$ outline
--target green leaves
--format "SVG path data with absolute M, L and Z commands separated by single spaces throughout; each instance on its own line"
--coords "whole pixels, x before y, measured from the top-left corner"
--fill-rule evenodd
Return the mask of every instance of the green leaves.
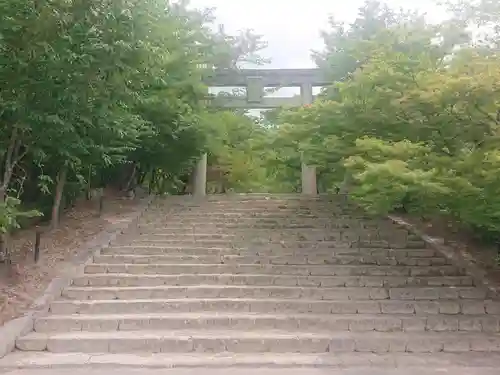
M 308 162 L 317 164 L 321 183 L 326 185 L 325 190 L 333 190 L 334 186 L 349 185 L 350 197 L 370 212 L 386 213 L 398 208 L 429 215 L 450 215 L 482 233 L 500 234 L 500 207 L 497 196 L 500 192 L 499 153 L 500 54 L 490 35 L 489 42 L 471 40 L 466 26 L 486 22 L 491 27 L 500 25 L 500 14 L 491 2 L 481 0 L 455 7 L 457 18 L 437 25 L 430 25 L 419 15 L 404 11 L 395 12 L 374 1 L 367 1 L 355 22 L 348 26 L 337 24 L 332 20 L 330 31 L 324 34 L 325 50 L 317 56 L 319 65 L 332 74 L 332 86 L 321 99 L 310 107 L 284 111 L 276 119 L 279 124 L 275 144 L 284 149 L 280 154 L 298 157 L 301 151 Z
M 4 202 L 0 202 L 0 234 L 5 234 L 15 229 L 19 228 L 19 219 L 24 218 L 29 218 L 43 216 L 39 211 L 35 210 L 25 211 L 20 208 L 21 200 L 11 197 L 7 197 Z
M 198 124 L 206 111 L 202 103 L 207 91 L 201 80 L 204 71 L 203 62 L 209 66 L 232 65 L 247 59 L 258 59 L 257 53 L 264 45 L 260 38 L 247 31 L 235 36 L 211 30 L 213 19 L 209 12 L 188 9 L 185 2 L 174 4 L 160 0 L 76 0 L 72 1 L 58 0 L 44 1 L 43 6 L 31 0 L 0 1 L 0 170 L 5 178 L 0 179 L 0 202 L 4 199 L 4 192 L 14 190 L 26 206 L 46 206 L 46 199 L 55 195 L 57 174 L 67 169 L 67 185 L 75 191 L 67 194 L 68 202 L 82 190 L 112 184 L 116 187 L 127 188 L 146 181 L 148 174 L 158 181 L 176 178 L 186 172 L 205 148 L 206 130 Z M 14 211 L 6 210 L 4 215 L 14 215 Z

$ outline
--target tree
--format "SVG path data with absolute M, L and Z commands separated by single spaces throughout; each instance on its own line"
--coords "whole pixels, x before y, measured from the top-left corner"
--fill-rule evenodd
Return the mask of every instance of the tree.
M 2 232 L 14 228 L 24 209 L 36 208 L 52 218 L 52 226 L 57 226 L 61 209 L 88 189 L 113 184 L 122 189 L 132 188 L 149 180 L 154 192 L 165 192 L 170 183 L 186 172 L 205 148 L 207 135 L 200 123 L 207 111 L 203 103 L 208 90 L 201 81 L 208 68 L 228 65 L 255 56 L 264 43 L 249 30 L 233 37 L 213 28 L 213 18 L 209 11 L 190 9 L 188 2 L 171 3 L 158 0 L 108 0 L 104 1 L 62 0 L 0 0 L 0 215 Z M 219 51 L 228 51 L 222 58 Z
M 493 32 L 489 33 L 489 39 L 477 39 L 466 28 L 485 21 L 494 32 L 497 23 L 495 14 L 485 17 L 496 5 L 486 1 L 477 1 L 471 5 L 454 7 L 455 17 L 438 25 L 427 24 L 424 18 L 404 11 L 397 13 L 376 2 L 368 2 L 360 11 L 360 17 L 348 27 L 334 26 L 333 32 L 327 35 L 325 49 L 318 62 L 333 73 L 333 85 L 326 98 L 309 107 L 286 111 L 278 117 L 280 131 L 276 144 L 288 146 L 290 156 L 297 158 L 302 151 L 309 162 L 317 164 L 323 180 L 331 191 L 343 184 L 348 184 L 351 199 L 373 213 L 386 213 L 397 208 L 429 215 L 446 215 L 454 217 L 486 236 L 500 234 L 500 208 L 495 197 L 500 188 L 500 178 L 497 172 L 500 150 L 498 140 L 500 120 L 498 105 L 500 96 L 497 73 L 500 63 Z

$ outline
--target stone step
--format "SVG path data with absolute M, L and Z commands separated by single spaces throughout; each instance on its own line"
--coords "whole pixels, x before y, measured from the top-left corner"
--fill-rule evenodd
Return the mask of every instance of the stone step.
M 454 315 L 458 314 L 469 315 L 487 314 L 492 315 L 500 315 L 500 302 L 496 301 L 462 300 L 435 300 L 429 301 L 383 300 L 357 301 L 335 300 L 326 301 L 322 300 L 262 299 L 240 298 L 236 299 L 224 298 L 213 298 L 195 299 L 182 298 L 178 299 L 144 299 L 122 300 L 59 300 L 52 303 L 50 307 L 51 314 L 112 314 L 121 313 L 125 314 L 140 313 L 173 313 L 219 311 L 224 313 L 229 312 L 276 313 L 284 313 L 301 314 L 305 313 L 326 314 L 411 314 L 424 315 L 445 314 Z
M 393 247 L 398 248 L 417 249 L 426 248 L 426 242 L 422 240 L 416 241 L 409 241 L 411 240 L 400 242 L 395 241 L 365 240 L 361 240 L 359 241 L 355 241 L 351 243 L 351 247 L 366 248 L 364 247 L 379 248 L 389 248 Z
M 191 233 L 195 231 L 199 233 L 213 233 L 214 230 L 218 229 L 217 225 L 203 224 L 196 226 L 173 224 L 163 223 L 159 223 L 155 226 L 139 222 L 138 228 L 144 233 L 170 234 L 181 233 Z M 325 233 L 333 230 L 338 231 L 348 231 L 362 233 L 366 232 L 371 233 L 378 233 L 382 235 L 388 235 L 392 234 L 398 236 L 418 236 L 405 229 L 391 228 L 384 228 L 374 227 L 367 228 L 362 225 L 358 224 L 334 223 L 337 225 L 329 228 L 320 227 L 314 228 L 302 232 L 313 232 Z M 294 232 L 294 229 L 283 229 L 283 234 Z M 243 230 L 235 228 L 234 233 L 243 233 Z M 259 229 L 261 233 L 272 232 L 271 230 Z
M 322 276 L 436 276 L 457 276 L 464 275 L 464 272 L 457 267 L 449 265 L 441 266 L 381 266 L 359 265 L 275 265 L 266 264 L 262 265 L 258 264 L 89 264 L 85 266 L 85 273 L 120 273 L 143 274 L 168 274 L 172 275 L 179 274 L 260 274 L 283 275 Z
M 33 332 L 17 340 L 18 349 L 39 351 L 40 355 L 64 353 L 66 363 L 75 363 L 69 356 L 87 355 L 86 363 L 106 357 L 108 362 L 120 365 L 134 353 L 149 359 L 156 355 L 163 356 L 161 366 L 196 363 L 199 367 L 245 363 L 255 370 L 256 365 L 285 352 L 283 363 L 293 363 L 290 358 L 313 366 L 349 357 L 358 367 L 363 354 L 371 357 L 366 362 L 370 366 L 378 355 L 394 364 L 397 355 L 409 358 L 424 367 L 451 351 L 455 362 L 447 362 L 442 368 L 450 369 L 450 364 L 461 363 L 467 355 L 483 355 L 470 360 L 483 364 L 496 355 L 500 363 L 500 299 L 482 286 L 476 286 L 473 279 L 438 251 L 428 248 L 422 239 L 388 220 L 372 217 L 352 206 L 327 200 L 285 195 L 232 195 L 196 199 L 181 197 L 158 199 L 141 218 L 137 227 L 120 236 L 96 256 L 50 306 L 48 314 L 36 317 Z M 184 355 L 192 360 L 175 359 Z M 402 360 L 401 371 L 408 371 Z M 306 362 L 309 354 L 315 361 Z M 419 373 L 430 372 L 423 368 Z
M 401 241 L 403 242 L 372 240 L 358 241 L 359 236 L 346 234 L 342 235 L 339 234 L 334 240 L 329 239 L 321 240 L 319 239 L 311 240 L 303 238 L 293 238 L 271 240 L 267 238 L 263 238 L 256 235 L 248 238 L 239 238 L 235 237 L 231 238 L 199 239 L 192 236 L 180 236 L 176 238 L 163 238 L 160 236 L 138 236 L 124 237 L 119 241 L 137 245 L 150 243 L 159 246 L 192 246 L 194 245 L 212 247 L 224 246 L 229 247 L 233 244 L 240 243 L 244 243 L 245 245 L 260 244 L 271 246 L 279 246 L 286 244 L 298 247 L 303 247 L 307 246 L 314 247 L 337 247 L 347 245 L 354 248 L 398 248 L 421 249 L 426 247 L 425 241 Z
M 191 212 L 205 214 L 209 214 L 210 212 L 225 213 L 229 212 L 230 213 L 263 213 L 288 212 L 293 214 L 298 213 L 305 213 L 318 212 L 327 215 L 332 216 L 332 212 L 323 208 L 318 207 L 298 206 L 293 205 L 289 206 L 280 204 L 274 205 L 265 204 L 257 207 L 254 205 L 238 205 L 232 204 L 228 205 L 216 204 L 215 205 L 190 207 L 191 206 L 185 206 L 183 212 Z M 156 210 L 162 211 L 161 206 Z
M 136 298 L 142 299 L 193 298 L 274 298 L 291 299 L 302 298 L 310 300 L 384 300 L 388 299 L 399 300 L 429 300 L 448 299 L 483 300 L 488 298 L 488 292 L 485 288 L 469 287 L 415 287 L 393 288 L 358 287 L 334 287 L 330 288 L 322 287 L 270 286 L 231 286 L 199 285 L 197 286 L 157 286 L 135 287 L 70 287 L 65 289 L 62 294 L 63 298 L 83 300 L 103 300 L 107 299 L 118 300 L 124 300 Z
M 154 233 L 149 233 L 131 234 L 125 237 L 138 238 L 143 238 L 162 239 L 171 240 L 169 239 L 180 240 L 186 239 L 203 240 L 224 240 L 231 241 L 236 238 L 240 238 L 236 234 L 218 233 L 213 232 L 211 233 L 201 232 L 197 230 L 192 229 L 185 233 L 175 233 L 177 232 L 167 233 L 162 232 Z
M 135 353 L 105 354 L 32 352 L 18 351 L 0 359 L 0 368 L 12 371 L 12 375 L 45 374 L 57 375 L 71 373 L 77 375 L 98 375 L 111 374 L 110 370 L 118 371 L 124 375 L 198 375 L 200 370 L 209 375 L 220 375 L 228 372 L 220 369 L 229 369 L 232 375 L 255 375 L 256 371 L 262 375 L 418 375 L 442 375 L 447 373 L 457 375 L 497 375 L 500 367 L 500 353 L 490 352 L 430 353 L 365 353 L 361 352 L 329 353 L 200 353 Z M 33 372 L 20 372 L 20 370 L 33 370 Z
M 173 330 L 163 331 L 137 331 L 45 333 L 31 333 L 19 339 L 16 345 L 19 350 L 47 351 L 57 353 L 79 352 L 84 353 L 132 353 L 136 352 L 157 353 L 178 353 L 201 352 L 222 353 L 226 352 L 243 353 L 263 353 L 267 352 L 288 353 L 317 353 L 362 352 L 386 353 L 391 352 L 429 353 L 450 352 L 500 352 L 500 335 L 483 333 L 479 334 L 464 332 L 435 332 L 415 333 L 397 332 L 393 333 L 371 332 L 337 332 L 333 334 L 323 333 L 288 332 L 276 330 L 254 331 Z
M 388 276 L 307 276 L 285 275 L 268 275 L 242 274 L 238 275 L 224 274 L 202 274 L 194 275 L 190 274 L 172 275 L 136 275 L 115 273 L 117 274 L 89 274 L 78 277 L 73 280 L 73 286 L 136 286 L 185 285 L 252 285 L 256 286 L 263 285 L 288 286 L 341 287 L 393 287 L 416 286 L 431 286 L 435 287 L 446 286 L 474 286 L 473 279 L 469 276 L 460 276 L 432 277 L 424 276 L 414 277 Z
M 254 216 L 246 214 L 230 215 L 232 214 L 214 215 L 208 212 L 204 215 L 198 213 L 192 214 L 182 214 L 178 213 L 174 215 L 169 215 L 159 221 L 149 222 L 148 224 L 153 226 L 158 225 L 167 225 L 177 223 L 177 225 L 184 222 L 192 224 L 198 223 L 206 225 L 213 223 L 223 223 L 252 222 L 269 223 L 273 224 L 278 223 L 303 223 L 301 222 L 313 223 L 319 226 L 323 223 L 329 223 L 333 221 L 337 221 L 342 222 L 342 219 L 334 216 L 324 216 L 320 217 L 311 215 L 310 217 L 301 217 L 295 214 L 293 215 L 285 213 L 279 215 L 273 214 L 269 216 Z
M 217 243 L 223 246 L 234 243 L 246 243 L 250 244 L 257 243 L 261 244 L 281 242 L 291 243 L 316 242 L 320 245 L 324 242 L 345 243 L 352 247 L 392 248 L 426 248 L 425 242 L 420 240 L 417 241 L 404 238 L 399 239 L 395 238 L 385 239 L 377 235 L 373 236 L 361 236 L 357 233 L 341 232 L 317 233 L 290 233 L 286 234 L 278 232 L 271 233 L 266 233 L 247 231 L 247 233 L 238 235 L 227 235 L 218 233 L 208 234 L 187 233 L 185 234 L 133 234 L 121 237 L 118 241 L 131 243 L 147 241 L 174 243 L 197 243 L 202 242 L 212 246 Z
M 38 318 L 33 329 L 39 333 L 86 331 L 93 332 L 118 331 L 200 329 L 205 330 L 228 329 L 254 331 L 277 330 L 321 333 L 342 331 L 359 332 L 368 332 L 372 331 L 383 332 L 451 332 L 451 331 L 496 333 L 500 331 L 500 316 L 488 315 L 437 315 L 431 316 L 356 314 L 335 315 L 321 314 L 302 314 L 294 315 L 234 313 L 217 314 L 201 312 L 201 313 L 167 314 L 117 314 L 87 315 L 83 314 L 67 315 L 55 315 Z
M 302 256 L 312 254 L 316 256 L 324 256 L 329 257 L 335 255 L 360 255 L 401 259 L 406 257 L 417 258 L 426 258 L 443 257 L 439 252 L 429 248 L 421 249 L 395 249 L 336 247 L 337 248 L 319 247 L 315 247 L 313 254 L 310 247 L 305 247 L 301 248 L 297 247 L 279 246 L 246 246 L 224 247 L 212 247 L 192 246 L 186 247 L 149 245 L 145 246 L 129 245 L 115 245 L 109 247 L 103 248 L 100 254 L 107 255 L 127 254 L 148 255 L 168 255 L 201 256 L 218 255 L 216 256 L 229 255 L 252 256 Z
M 158 222 L 150 223 L 145 220 L 140 222 L 136 229 L 140 232 L 146 232 L 191 231 L 195 229 L 200 231 L 215 230 L 223 230 L 230 229 L 235 233 L 247 230 L 255 225 L 255 222 L 243 223 L 230 223 L 230 224 L 210 222 L 208 217 L 206 220 L 194 223 L 190 222 L 180 223 L 174 220 L 166 222 Z M 367 231 L 375 233 L 382 233 L 386 235 L 394 231 L 398 236 L 407 233 L 406 229 L 399 229 L 395 227 L 390 228 L 373 225 L 368 226 L 357 223 L 348 223 L 335 220 L 326 225 L 308 225 L 306 229 L 308 231 L 347 230 L 363 232 Z M 274 229 L 273 224 L 258 223 L 258 229 L 264 232 Z M 297 228 L 289 228 L 283 227 L 282 230 L 285 233 L 295 231 Z
M 142 246 L 145 244 L 149 244 L 157 246 L 165 246 L 188 247 L 192 246 L 209 247 L 225 247 L 229 248 L 241 244 L 246 246 L 259 245 L 261 244 L 266 246 L 281 247 L 284 245 L 295 247 L 308 247 L 315 248 L 319 247 L 332 248 L 349 245 L 349 242 L 331 241 L 318 241 L 296 240 L 292 239 L 288 241 L 271 241 L 254 237 L 254 240 L 246 241 L 236 241 L 224 239 L 211 239 L 197 240 L 193 238 L 177 239 L 157 239 L 149 237 L 135 237 L 127 242 L 131 245 L 138 246 Z
M 232 241 L 240 239 L 246 239 L 250 238 L 254 235 L 258 235 L 261 241 L 267 240 L 286 239 L 293 239 L 305 241 L 333 241 L 346 238 L 355 238 L 357 243 L 360 238 L 367 241 L 376 240 L 385 240 L 377 234 L 370 236 L 363 237 L 360 233 L 344 231 L 343 232 L 327 231 L 317 231 L 313 232 L 309 231 L 300 232 L 278 233 L 274 231 L 265 232 L 261 231 L 246 231 L 246 233 L 232 234 L 219 233 L 215 232 L 211 233 L 203 233 L 195 229 L 187 233 L 148 233 L 142 234 L 134 233 L 123 237 L 128 238 L 163 240 L 221 240 Z M 396 240 L 388 239 L 386 241 L 394 241 Z
M 134 239 L 122 239 L 118 240 L 113 243 L 114 247 L 126 246 L 143 247 L 162 247 L 166 248 L 170 247 L 185 248 L 201 247 L 208 248 L 224 248 L 228 249 L 241 248 L 277 249 L 290 248 L 327 249 L 333 249 L 350 247 L 356 249 L 404 250 L 421 250 L 425 249 L 424 243 L 412 244 L 398 243 L 384 244 L 379 244 L 372 242 L 363 246 L 358 245 L 354 245 L 350 239 L 334 241 L 310 241 L 289 239 L 285 240 L 270 241 L 266 239 L 258 239 L 258 235 L 253 237 L 257 239 L 252 241 L 240 240 L 236 241 L 214 240 L 170 240 L 142 239 L 138 238 Z
M 121 263 L 136 264 L 157 264 L 168 263 L 191 264 L 264 264 L 287 265 L 316 265 L 320 264 L 341 265 L 391 265 L 414 266 L 438 266 L 452 263 L 444 257 L 420 258 L 396 257 L 378 257 L 360 254 L 350 255 L 332 255 L 328 256 L 324 255 L 282 255 L 216 255 L 196 256 L 168 254 L 162 255 L 122 254 L 106 254 L 94 256 L 94 263 L 121 264 Z
M 120 239 L 121 242 L 127 242 L 131 243 L 142 242 L 154 242 L 170 244 L 182 244 L 184 245 L 201 243 L 207 246 L 229 246 L 232 244 L 274 244 L 283 242 L 292 243 L 311 243 L 315 242 L 322 243 L 322 242 L 333 243 L 343 242 L 348 243 L 358 243 L 359 235 L 346 233 L 342 234 L 308 234 L 302 235 L 300 234 L 284 236 L 279 234 L 269 235 L 258 233 L 253 233 L 250 231 L 244 236 L 200 236 L 191 234 L 167 236 L 163 235 L 139 235 L 125 236 Z
M 169 222 L 156 225 L 147 225 L 147 228 L 156 230 L 160 230 L 163 228 L 175 229 L 178 225 L 184 228 L 188 227 L 195 228 L 206 226 L 219 229 L 232 230 L 261 229 L 262 230 L 294 230 L 325 229 L 338 230 L 339 228 L 337 223 L 331 222 L 318 223 L 315 221 L 304 223 L 304 222 L 269 223 L 265 223 L 252 221 L 244 222 L 241 219 L 233 222 L 212 222 L 208 219 L 200 221 L 186 221 L 182 222 L 173 220 Z M 137 228 L 141 230 L 145 227 L 141 225 Z
M 414 241 L 418 241 L 422 240 L 419 236 L 402 231 L 391 231 L 386 233 L 382 233 L 377 231 L 366 233 L 366 231 L 361 229 L 356 228 L 348 230 L 343 230 L 337 229 L 334 231 L 326 229 L 311 228 L 305 231 L 298 231 L 295 229 L 284 229 L 280 231 L 260 229 L 254 232 L 262 236 L 280 236 L 284 237 L 301 235 L 304 236 L 310 236 L 316 238 L 319 236 L 329 237 L 338 233 L 337 237 L 343 233 L 354 233 L 363 238 L 374 238 L 385 239 L 389 238 L 404 239 Z M 138 236 L 163 236 L 161 237 L 184 236 L 189 235 L 198 238 L 204 237 L 209 238 L 238 237 L 253 232 L 250 230 L 235 229 L 231 231 L 230 235 L 226 229 L 208 226 L 190 227 L 180 227 L 174 228 L 170 227 L 158 228 L 150 228 L 146 226 L 128 236 L 140 235 Z
M 228 229 L 248 229 L 248 228 L 269 230 L 272 229 L 315 229 L 334 229 L 339 230 L 334 222 L 326 221 L 320 221 L 319 219 L 303 220 L 273 221 L 269 221 L 250 219 L 218 220 L 213 221 L 209 218 L 201 218 L 197 220 L 182 220 L 172 219 L 171 221 L 163 223 L 157 226 L 148 225 L 149 228 L 159 229 L 168 228 L 174 225 L 178 225 L 188 227 L 195 228 L 200 225 L 204 225 Z M 137 229 L 141 229 L 140 225 Z
M 204 218 L 221 220 L 228 219 L 232 220 L 241 218 L 245 219 L 272 220 L 276 219 L 283 220 L 288 220 L 293 215 L 294 220 L 309 219 L 326 219 L 330 220 L 336 218 L 330 213 L 326 213 L 301 212 L 297 210 L 290 209 L 288 210 L 264 211 L 257 210 L 241 212 L 228 210 L 220 211 L 210 210 L 205 212 L 193 211 L 181 212 L 177 214 L 175 219 L 184 220 L 188 220 Z

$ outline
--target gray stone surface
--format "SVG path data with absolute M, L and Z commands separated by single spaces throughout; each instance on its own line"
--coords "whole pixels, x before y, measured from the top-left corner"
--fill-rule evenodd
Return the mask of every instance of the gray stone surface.
M 73 252 L 77 255 L 71 261 L 71 266 L 60 276 L 51 281 L 42 295 L 34 301 L 29 312 L 22 316 L 7 323 L 0 327 L 0 358 L 4 357 L 15 348 L 17 339 L 22 336 L 33 330 L 36 318 L 47 313 L 52 302 L 61 296 L 62 291 L 72 283 L 72 276 L 83 273 L 85 264 L 91 261 L 93 254 L 99 253 L 102 248 L 108 246 L 121 234 L 128 229 L 137 225 L 140 219 L 154 199 L 153 197 L 147 197 L 141 200 L 138 211 L 126 220 L 111 224 L 102 231 L 93 239 L 83 244 Z
M 17 340 L 18 351 L 0 361 L 0 368 L 57 366 L 106 366 L 151 367 L 303 366 L 356 367 L 361 375 L 367 366 L 384 367 L 385 374 L 402 367 L 426 367 L 426 374 L 435 371 L 474 374 L 500 365 L 500 301 L 490 289 L 481 285 L 459 265 L 407 231 L 397 227 L 389 220 L 371 218 L 340 201 L 327 201 L 322 198 L 294 196 L 229 195 L 195 200 L 187 197 L 172 197 L 154 203 L 136 226 L 114 240 L 110 246 L 96 253 L 93 258 L 62 292 L 59 299 L 50 303 L 50 312 L 35 319 L 34 331 Z
M 410 369 L 375 369 L 367 366 L 367 368 L 349 369 L 325 369 L 311 368 L 295 369 L 285 368 L 231 369 L 203 369 L 203 372 L 208 375 L 223 375 L 227 374 L 236 375 L 327 375 L 419 375 L 423 373 L 430 375 L 440 375 L 444 374 L 463 375 L 498 375 L 498 369 L 494 368 L 467 369 L 461 368 L 431 369 L 427 367 Z M 51 369 L 22 369 L 5 372 L 6 375 L 65 375 L 69 373 L 76 375 L 111 375 L 115 374 L 126 375 L 195 375 L 199 374 L 200 369 L 150 369 L 146 370 L 142 369 L 128 369 L 119 367 L 114 369 L 84 368 L 86 369 L 73 368 L 61 369 L 57 370 Z

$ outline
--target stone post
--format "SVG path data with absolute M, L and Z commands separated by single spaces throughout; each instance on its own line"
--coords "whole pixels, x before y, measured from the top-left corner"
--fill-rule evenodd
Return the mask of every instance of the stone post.
M 304 158 L 302 154 L 302 195 L 310 195 L 314 196 L 317 195 L 317 180 L 316 167 L 307 165 L 304 161 Z M 312 84 L 308 83 L 301 86 L 301 96 L 303 105 L 312 104 L 313 100 L 313 89 Z
M 207 153 L 203 153 L 201 157 L 196 166 L 195 170 L 193 195 L 196 197 L 206 197 L 207 171 Z

